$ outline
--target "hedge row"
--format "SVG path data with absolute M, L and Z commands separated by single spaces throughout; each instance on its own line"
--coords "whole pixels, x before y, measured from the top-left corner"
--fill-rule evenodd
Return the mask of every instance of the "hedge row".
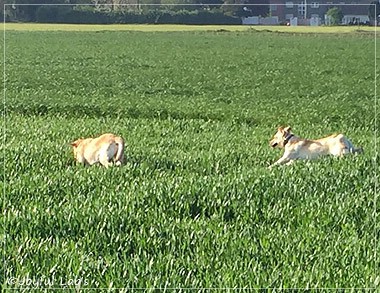
M 43 23 L 59 23 L 88 24 L 166 24 L 195 24 L 199 25 L 208 24 L 241 24 L 241 19 L 236 17 L 228 16 L 218 11 L 195 10 L 191 11 L 183 10 L 179 11 L 153 10 L 142 12 L 128 11 L 130 12 L 106 12 L 91 10 L 77 10 L 70 8 L 59 6 L 40 6 L 36 13 L 36 21 Z

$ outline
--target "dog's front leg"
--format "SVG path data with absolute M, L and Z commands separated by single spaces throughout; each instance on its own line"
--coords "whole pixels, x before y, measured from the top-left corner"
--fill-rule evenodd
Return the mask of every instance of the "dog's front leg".
M 294 162 L 294 160 L 288 159 L 290 160 L 286 163 L 284 164 L 287 166 L 289 166 L 293 164 Z
M 292 162 L 292 161 L 289 157 L 285 156 L 282 157 L 274 163 L 273 164 L 269 166 L 269 170 L 270 169 L 275 166 L 277 165 L 288 164 Z

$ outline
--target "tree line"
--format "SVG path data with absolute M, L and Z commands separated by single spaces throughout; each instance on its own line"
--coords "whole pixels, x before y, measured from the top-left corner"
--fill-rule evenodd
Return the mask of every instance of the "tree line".
M 120 23 L 145 23 L 168 24 L 241 24 L 241 17 L 258 16 L 270 16 L 269 0 L 0 0 L 0 19 L 9 22 L 16 21 L 50 23 L 82 23 L 97 24 Z M 368 14 L 371 24 L 379 20 L 380 8 L 379 0 L 374 0 L 369 7 Z M 327 12 L 334 25 L 340 24 L 343 16 L 339 8 L 334 8 Z M 4 11 L 4 4 L 7 4 Z
M 73 23 L 171 23 L 194 24 L 241 24 L 241 17 L 248 16 L 265 16 L 269 15 L 269 0 L 245 0 L 244 5 L 232 5 L 235 4 L 241 4 L 240 0 L 123 0 L 0 0 L 1 10 L 7 4 L 5 13 L 1 11 L 1 17 L 5 17 L 7 21 L 44 22 Z M 258 6 L 250 6 L 250 4 L 266 4 Z M 246 10 L 245 4 L 251 8 Z

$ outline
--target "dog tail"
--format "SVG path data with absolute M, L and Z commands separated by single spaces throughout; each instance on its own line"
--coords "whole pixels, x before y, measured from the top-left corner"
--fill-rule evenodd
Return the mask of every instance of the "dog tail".
M 114 161 L 116 166 L 120 166 L 123 162 L 124 156 L 124 146 L 125 148 L 124 140 L 120 137 L 115 137 L 115 142 L 117 146 L 117 152 Z

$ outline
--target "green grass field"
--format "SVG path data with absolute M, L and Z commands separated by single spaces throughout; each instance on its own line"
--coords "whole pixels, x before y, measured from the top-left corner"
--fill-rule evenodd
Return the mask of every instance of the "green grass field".
M 103 31 L 25 31 L 8 29 L 6 33 L 5 52 L 6 84 L 4 150 L 4 205 L 5 240 L 0 278 L 3 288 L 125 288 L 126 293 L 135 288 L 172 288 L 169 292 L 186 292 L 175 288 L 197 288 L 196 292 L 207 291 L 200 288 L 236 288 L 374 288 L 379 285 L 377 252 L 379 252 L 376 195 L 375 104 L 375 42 L 372 34 L 290 34 L 252 31 L 201 31 L 179 32 Z M 341 158 L 326 158 L 311 162 L 298 162 L 292 166 L 267 169 L 268 165 L 280 157 L 282 152 L 269 148 L 269 140 L 279 125 L 291 125 L 294 132 L 302 137 L 315 138 L 335 132 L 342 132 L 365 151 L 364 155 Z M 126 165 L 119 168 L 82 167 L 74 164 L 69 143 L 77 138 L 97 135 L 104 132 L 114 132 L 124 137 L 126 142 Z

